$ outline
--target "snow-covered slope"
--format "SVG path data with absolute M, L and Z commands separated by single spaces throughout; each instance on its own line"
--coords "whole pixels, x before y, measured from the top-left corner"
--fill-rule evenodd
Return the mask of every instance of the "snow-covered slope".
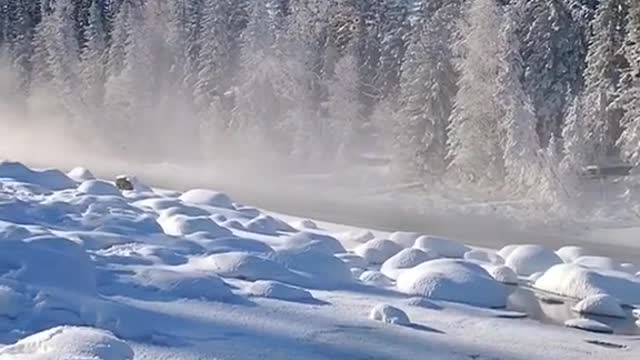
M 532 321 L 507 320 L 500 311 L 452 304 L 458 302 L 484 307 L 506 306 L 510 290 L 492 270 L 502 261 L 490 251 L 469 253 L 469 247 L 454 240 L 407 233 L 385 233 L 278 215 L 235 203 L 231 197 L 223 193 L 200 189 L 181 193 L 157 190 L 137 182 L 134 191 L 120 191 L 108 180 L 95 180 L 88 169 L 76 169 L 67 175 L 57 170 L 35 170 L 18 163 L 0 163 L 0 345 L 0 360 L 63 359 L 67 360 L 190 359 L 353 359 L 362 358 L 399 359 L 423 358 L 456 359 L 480 358 L 531 359 L 548 358 L 583 359 L 584 350 L 602 359 L 612 350 L 585 343 L 582 334 Z M 536 254 L 549 252 L 539 248 L 534 255 L 526 251 L 506 263 L 522 273 L 530 272 L 529 261 L 536 270 L 543 270 Z M 572 273 L 551 269 L 544 274 L 540 284 L 571 281 Z M 616 352 L 616 359 L 633 359 L 638 344 L 619 338 L 629 351 Z M 635 293 L 629 292 L 620 301 L 636 301 Z M 572 265 L 589 274 L 601 270 Z M 502 272 L 509 271 L 510 284 L 516 281 L 514 273 L 503 266 Z M 543 261 L 545 268 L 553 262 Z

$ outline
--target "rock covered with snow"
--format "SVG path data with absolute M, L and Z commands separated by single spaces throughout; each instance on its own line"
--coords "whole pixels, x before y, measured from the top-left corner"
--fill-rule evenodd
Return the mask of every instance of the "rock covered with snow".
M 612 259 L 612 258 L 600 256 L 582 256 L 575 259 L 572 263 L 579 265 L 589 268 L 603 270 L 622 270 L 619 263 Z
M 373 320 L 383 322 L 383 323 L 399 325 L 406 326 L 412 324 L 408 316 L 405 312 L 400 309 L 387 304 L 379 304 L 374 306 L 370 313 L 369 318 Z
M 380 272 L 371 270 L 372 271 L 365 271 L 360 275 L 359 280 L 363 283 L 371 286 L 380 287 L 388 287 L 393 285 L 393 280 L 389 278 Z
M 570 319 L 564 322 L 566 327 L 568 327 L 586 331 L 608 334 L 613 334 L 613 329 L 609 326 L 600 322 L 591 319 L 581 318 L 575 319 Z
M 245 228 L 249 231 L 267 235 L 276 235 L 280 232 L 295 232 L 296 230 L 289 225 L 282 221 L 271 216 L 262 214 L 252 219 L 245 224 Z
M 117 338 L 110 332 L 93 328 L 83 327 L 60 326 L 34 334 L 23 339 L 14 344 L 0 348 L 0 359 L 31 360 L 132 360 L 135 354 L 127 343 Z
M 385 239 L 373 239 L 355 248 L 354 253 L 362 257 L 370 264 L 381 264 L 402 250 L 402 247 L 393 241 Z
M 512 250 L 505 259 L 505 264 L 512 269 L 519 275 L 524 276 L 528 276 L 534 273 L 544 271 L 557 264 L 563 263 L 562 259 L 554 252 L 539 245 L 521 245 Z
M 586 297 L 576 304 L 572 309 L 574 311 L 583 314 L 597 315 L 620 318 L 626 318 L 626 314 L 617 299 L 609 295 L 603 294 L 597 294 Z
M 504 259 L 498 254 L 483 250 L 474 249 L 466 252 L 463 256 L 465 260 L 473 261 L 498 265 L 504 264 Z
M 182 236 L 200 232 L 206 233 L 211 237 L 219 237 L 230 236 L 232 235 L 231 231 L 224 227 L 219 225 L 207 216 L 199 216 L 193 217 L 182 215 L 170 215 L 168 216 L 160 216 L 157 220 L 165 234 L 175 236 Z
M 407 248 L 402 250 L 384 262 L 381 267 L 381 273 L 390 278 L 395 280 L 402 271 L 416 266 L 424 262 L 436 259 L 438 255 L 431 251 L 427 250 L 425 251 L 413 248 Z
M 457 302 L 486 307 L 502 307 L 506 306 L 507 293 L 506 288 L 498 282 L 485 270 L 479 265 L 461 260 L 447 259 L 438 259 L 423 263 L 402 273 L 397 280 L 397 288 L 402 292 L 413 295 L 423 296 L 431 299 Z
M 95 180 L 96 179 L 94 175 L 93 175 L 91 171 L 83 167 L 76 167 L 67 173 L 68 177 L 77 182 L 81 183 L 85 181 L 91 180 Z
M 297 276 L 298 278 L 296 283 L 308 288 L 325 289 L 339 288 L 353 281 L 350 270 L 342 261 L 333 255 L 315 251 L 311 249 L 282 249 L 266 256 L 267 258 L 283 265 Z
M 331 255 L 341 253 L 346 253 L 346 250 L 338 240 L 328 235 L 324 235 L 306 232 L 303 231 L 285 238 L 282 244 L 282 248 L 287 249 L 305 249 L 312 250 Z
M 182 202 L 189 204 L 200 205 L 223 208 L 228 209 L 234 209 L 233 203 L 231 199 L 227 194 L 220 192 L 210 190 L 202 189 L 194 189 L 186 192 L 182 194 L 179 198 Z
M 304 220 L 295 221 L 291 223 L 291 226 L 297 229 L 302 230 L 309 229 L 313 230 L 317 230 L 318 228 L 317 224 L 313 221 L 308 219 L 302 219 Z
M 428 250 L 442 257 L 453 258 L 462 258 L 466 252 L 470 251 L 470 248 L 459 242 L 445 238 L 423 235 L 416 239 L 413 247 L 422 250 Z
M 83 194 L 99 196 L 121 196 L 122 194 L 115 185 L 105 181 L 99 180 L 88 180 L 81 183 L 78 187 L 78 192 Z
M 623 305 L 628 304 L 640 304 L 640 279 L 622 272 L 610 271 L 605 271 L 587 268 L 576 264 L 560 264 L 554 266 L 548 270 L 535 282 L 534 286 L 539 289 L 549 292 L 582 300 L 590 296 L 603 294 L 612 296 L 620 301 Z
M 518 285 L 518 277 L 516 273 L 510 268 L 503 265 L 483 264 L 481 266 L 497 281 L 505 284 L 512 285 Z
M 334 235 L 341 243 L 350 245 L 361 244 L 365 243 L 371 240 L 375 239 L 375 235 L 371 231 L 365 230 L 354 230 L 352 231 L 348 231 L 340 233 Z
M 283 300 L 288 301 L 310 301 L 314 300 L 313 295 L 307 290 L 275 281 L 261 280 L 262 281 L 257 281 L 251 284 L 248 289 L 249 294 L 253 296 Z
M 575 261 L 579 257 L 587 255 L 587 251 L 583 247 L 577 246 L 564 246 L 557 250 L 556 253 L 565 263 L 571 263 Z

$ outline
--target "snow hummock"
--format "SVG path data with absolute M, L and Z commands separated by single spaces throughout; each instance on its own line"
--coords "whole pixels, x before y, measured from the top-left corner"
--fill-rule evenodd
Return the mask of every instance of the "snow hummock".
M 504 264 L 504 260 L 501 256 L 494 253 L 482 250 L 477 249 L 473 249 L 466 252 L 463 256 L 465 260 L 474 261 L 491 264 L 500 265 Z
M 303 231 L 288 237 L 283 241 L 282 248 L 289 249 L 305 249 L 312 250 L 328 254 L 346 253 L 346 250 L 338 240 L 328 235 L 324 235 L 306 232 Z
M 516 273 L 510 268 L 506 266 L 502 265 L 484 264 L 480 265 L 497 281 L 505 284 L 514 285 L 518 285 L 518 277 Z
M 210 190 L 200 189 L 194 189 L 186 192 L 182 194 L 179 198 L 182 202 L 189 204 L 199 205 L 203 205 L 227 209 L 234 209 L 233 203 L 231 199 L 227 194 Z
M 366 268 L 368 265 L 367 261 L 362 257 L 361 256 L 349 253 L 346 253 L 342 254 L 336 254 L 335 256 L 344 262 L 348 267 L 353 268 Z
M 99 180 L 88 180 L 81 183 L 77 190 L 80 193 L 91 195 L 100 196 L 122 196 L 122 194 L 114 184 L 105 181 Z
M 427 250 L 425 251 L 413 248 L 407 248 L 402 250 L 387 260 L 383 263 L 380 270 L 382 274 L 392 279 L 396 280 L 400 273 L 407 269 L 414 267 L 424 262 L 438 258 L 438 255 L 431 251 Z
M 34 334 L 19 341 L 15 344 L 0 348 L 0 359 L 26 360 L 132 360 L 135 356 L 130 346 L 107 331 L 86 327 L 60 326 Z
M 243 252 L 231 252 L 227 253 L 215 254 L 202 259 L 197 260 L 197 267 L 202 270 L 206 270 L 211 271 L 223 277 L 235 278 L 252 281 L 259 280 L 265 280 L 290 281 L 293 275 L 287 268 L 277 262 Z
M 251 284 L 248 289 L 250 295 L 258 297 L 262 297 L 290 301 L 311 301 L 315 300 L 312 294 L 307 290 L 275 281 L 260 280 Z
M 404 232 L 400 231 L 392 233 L 389 237 L 389 240 L 393 241 L 405 248 L 408 248 L 413 246 L 418 238 L 424 234 L 412 232 Z
M 417 238 L 413 247 L 422 250 L 428 250 L 433 252 L 441 257 L 454 258 L 462 258 L 466 252 L 470 250 L 470 248 L 459 242 L 444 238 L 424 235 Z
M 606 316 L 620 318 L 626 318 L 626 314 L 617 299 L 609 295 L 603 294 L 597 294 L 585 298 L 576 304 L 572 309 L 574 311 L 583 314 Z
M 351 283 L 353 279 L 349 268 L 339 259 L 333 255 L 315 251 L 312 249 L 283 249 L 267 255 L 267 258 L 285 266 L 290 271 L 296 275 L 297 279 L 295 283 L 305 287 L 321 289 L 335 289 Z
M 309 229 L 313 230 L 317 230 L 318 229 L 318 225 L 313 221 L 308 219 L 304 219 L 302 220 L 296 221 L 291 223 L 291 226 L 297 229 L 302 230 Z
M 385 239 L 373 239 L 355 248 L 354 253 L 362 257 L 370 264 L 381 264 L 402 250 L 402 247 L 393 241 Z
M 582 256 L 575 259 L 572 263 L 579 265 L 589 268 L 603 270 L 622 270 L 619 263 L 608 257 L 598 256 Z
M 160 216 L 157 220 L 166 235 L 181 236 L 201 232 L 205 233 L 211 237 L 219 237 L 230 236 L 232 235 L 231 231 L 224 227 L 219 225 L 207 216 L 197 216 L 193 217 L 182 215 L 171 215 L 167 216 Z
M 462 260 L 444 259 L 438 259 L 423 263 L 402 273 L 397 280 L 397 286 L 400 291 L 412 295 L 420 295 L 431 299 L 451 301 L 486 307 L 502 307 L 506 305 L 507 294 L 506 287 L 492 278 L 490 274 L 479 265 Z
M 505 246 L 498 251 L 497 254 L 504 259 L 505 259 L 516 249 L 522 245 L 515 244 L 511 244 Z
M 388 287 L 393 285 L 393 280 L 378 271 L 370 270 L 369 271 L 365 271 L 360 275 L 359 280 L 363 283 L 371 286 L 382 287 Z
M 590 296 L 603 294 L 612 296 L 620 301 L 623 305 L 640 303 L 640 279 L 622 272 L 610 271 L 605 271 L 587 268 L 576 264 L 560 264 L 552 267 L 548 270 L 535 282 L 534 286 L 539 289 L 545 291 L 582 300 Z
M 77 182 L 81 183 L 85 181 L 91 180 L 95 180 L 96 179 L 92 172 L 91 171 L 83 167 L 76 167 L 67 173 L 68 177 Z
M 280 232 L 295 232 L 296 230 L 292 227 L 284 222 L 271 216 L 262 214 L 252 219 L 248 222 L 245 225 L 246 230 L 257 233 L 268 235 L 276 235 Z
M 370 319 L 390 324 L 400 325 L 404 326 L 411 325 L 411 321 L 406 313 L 400 309 L 387 304 L 377 304 L 371 311 L 369 317 Z
M 613 333 L 613 329 L 609 326 L 600 322 L 591 319 L 581 318 L 575 319 L 570 319 L 564 322 L 565 326 L 572 328 L 593 332 L 609 334 Z
M 11 179 L 19 182 L 33 184 L 47 189 L 52 191 L 56 191 L 75 188 L 76 187 L 76 183 L 66 175 L 60 171 L 55 169 L 40 170 L 33 170 L 18 162 L 0 161 L 0 178 L 5 179 Z
M 539 245 L 521 245 L 512 250 L 505 259 L 505 264 L 512 269 L 519 275 L 524 276 L 529 276 L 537 272 L 545 271 L 551 267 L 557 264 L 563 263 L 562 259 L 554 252 Z
M 565 263 L 571 263 L 575 261 L 579 257 L 587 255 L 587 251 L 583 247 L 577 246 L 564 246 L 557 250 L 556 253 Z

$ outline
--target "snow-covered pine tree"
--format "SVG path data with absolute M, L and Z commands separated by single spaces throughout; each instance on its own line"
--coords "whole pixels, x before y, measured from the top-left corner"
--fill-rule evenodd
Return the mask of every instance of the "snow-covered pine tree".
M 584 124 L 583 101 L 578 95 L 573 100 L 566 114 L 562 132 L 563 146 L 563 157 L 561 161 L 561 171 L 564 176 L 577 175 L 583 167 L 587 165 L 588 160 L 587 156 L 586 131 Z
M 392 162 L 396 172 L 400 172 L 405 180 L 423 181 L 440 177 L 446 169 L 446 161 L 447 125 L 450 117 L 457 88 L 456 83 L 456 73 L 449 44 L 452 39 L 455 24 L 459 14 L 459 4 L 454 2 L 440 8 L 432 15 L 423 10 L 417 26 L 413 33 L 406 52 L 406 57 L 401 69 L 400 92 L 401 106 L 399 114 L 395 119 L 393 133 Z
M 593 162 L 604 162 L 614 149 L 615 142 L 619 135 L 622 112 L 616 101 L 619 97 L 622 83 L 622 71 L 626 66 L 626 60 L 621 52 L 624 42 L 624 32 L 628 9 L 626 0 L 604 0 L 599 7 L 592 25 L 592 36 L 590 42 L 585 75 L 584 112 L 584 124 L 587 130 L 586 139 L 589 144 L 589 160 Z
M 106 65 L 107 53 L 106 32 L 100 6 L 99 1 L 93 0 L 89 12 L 89 18 L 84 30 L 86 41 L 80 50 L 82 89 L 81 94 L 85 108 L 84 113 L 94 121 L 94 126 L 101 126 L 103 120 L 99 118 L 103 111 L 102 107 L 104 99 L 106 76 Z
M 464 20 L 458 30 L 461 43 L 453 45 L 462 51 L 462 58 L 457 65 L 459 72 L 458 89 L 448 127 L 448 156 L 450 160 L 449 168 L 464 178 L 460 179 L 469 182 L 481 182 L 496 185 L 504 178 L 504 170 L 501 131 L 502 107 L 495 95 L 498 91 L 496 77 L 499 72 L 499 57 L 500 53 L 499 38 L 502 17 L 498 6 L 494 0 L 474 0 L 464 11 Z

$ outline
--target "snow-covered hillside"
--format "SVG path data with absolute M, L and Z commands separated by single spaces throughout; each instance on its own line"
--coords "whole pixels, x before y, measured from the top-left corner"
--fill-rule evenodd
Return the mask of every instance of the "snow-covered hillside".
M 227 194 L 203 189 L 180 192 L 156 189 L 133 180 L 134 191 L 120 191 L 112 182 L 95 179 L 89 170 L 78 168 L 66 174 L 57 170 L 33 170 L 19 163 L 0 162 L 0 344 L 0 359 L 124 360 L 129 359 L 407 359 L 418 358 L 451 359 L 608 359 L 636 359 L 640 348 L 630 335 L 640 334 L 634 323 L 631 307 L 640 303 L 640 281 L 632 264 L 618 264 L 614 259 L 600 258 L 577 246 L 556 252 L 536 245 L 510 246 L 500 250 L 475 249 L 450 239 L 409 232 L 386 233 L 280 215 L 235 202 Z M 559 326 L 565 321 L 574 328 L 610 329 L 615 335 L 591 333 Z M 562 304 L 549 310 L 529 287 Z M 567 309 L 566 319 L 553 313 Z M 616 315 L 610 319 L 590 315 Z

